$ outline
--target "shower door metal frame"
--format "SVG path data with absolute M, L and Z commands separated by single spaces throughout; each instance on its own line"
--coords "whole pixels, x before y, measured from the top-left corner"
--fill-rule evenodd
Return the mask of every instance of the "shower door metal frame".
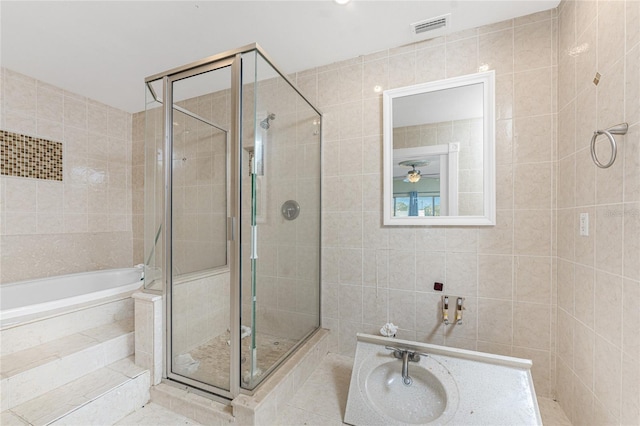
M 241 161 L 242 95 L 242 55 L 255 50 L 319 116 L 320 146 L 322 146 L 322 113 L 299 90 L 287 75 L 282 73 L 271 57 L 255 42 L 242 47 L 228 51 L 145 78 L 145 83 L 155 100 L 163 104 L 164 176 L 164 212 L 162 224 L 164 228 L 163 274 L 164 278 L 163 299 L 165 305 L 164 314 L 164 378 L 187 385 L 195 390 L 207 392 L 210 397 L 218 396 L 230 400 L 241 394 L 253 394 L 257 389 L 249 390 L 241 387 L 240 366 L 241 351 L 240 342 L 241 298 L 240 278 L 241 268 L 240 244 L 241 184 L 240 179 L 242 167 Z M 228 152 L 227 169 L 227 203 L 228 209 L 227 238 L 229 242 L 228 263 L 230 274 L 230 312 L 231 350 L 229 391 L 178 375 L 170 372 L 171 348 L 171 292 L 173 275 L 171 234 L 172 208 L 172 195 L 173 109 L 177 109 L 173 103 L 172 83 L 176 81 L 220 68 L 231 65 L 231 124 L 227 141 Z M 318 261 L 318 317 L 320 322 L 321 302 L 321 251 L 319 246 Z M 159 99 L 151 84 L 161 79 L 163 83 L 163 98 Z M 297 348 L 322 326 L 319 321 L 319 327 L 297 343 Z M 322 176 L 323 158 L 321 154 L 320 159 L 320 180 Z M 319 211 L 321 212 L 322 196 L 320 192 L 319 197 Z M 320 222 L 318 231 L 321 236 L 322 226 Z M 145 289 L 153 293 L 160 293 L 155 290 Z
M 241 89 L 240 85 L 241 63 L 241 55 L 238 53 L 232 57 L 198 65 L 163 76 L 163 108 L 164 124 L 163 128 L 164 146 L 164 213 L 163 222 L 165 243 L 164 248 L 165 305 L 166 319 L 165 326 L 164 377 L 230 399 L 239 394 L 240 358 L 240 350 L 239 337 L 240 321 L 236 321 L 240 313 L 240 288 L 232 283 L 239 282 L 240 241 L 239 236 L 238 218 L 240 213 L 240 186 L 238 180 L 240 166 L 240 105 Z M 181 80 L 231 66 L 231 125 L 229 131 L 230 135 L 227 139 L 227 239 L 229 246 L 227 261 L 230 277 L 230 304 L 229 323 L 230 333 L 229 390 L 221 388 L 172 372 L 172 301 L 173 279 L 172 245 L 173 197 L 172 193 L 173 181 L 173 111 L 173 83 Z

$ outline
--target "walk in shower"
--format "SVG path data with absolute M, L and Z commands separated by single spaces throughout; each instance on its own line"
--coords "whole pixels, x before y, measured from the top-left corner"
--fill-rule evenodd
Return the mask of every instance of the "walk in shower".
M 254 44 L 149 77 L 146 81 L 147 106 L 145 117 L 145 289 L 164 295 L 166 332 L 165 378 L 231 399 L 241 393 L 249 393 L 320 327 L 320 210 L 321 114 L 277 68 L 261 48 Z

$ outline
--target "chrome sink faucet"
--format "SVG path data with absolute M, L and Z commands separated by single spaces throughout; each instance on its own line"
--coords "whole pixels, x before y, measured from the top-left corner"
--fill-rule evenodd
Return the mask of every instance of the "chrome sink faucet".
M 420 354 L 406 349 L 398 348 L 389 346 L 385 346 L 386 349 L 393 351 L 393 356 L 398 359 L 401 359 L 403 363 L 402 366 L 402 380 L 404 385 L 409 386 L 411 385 L 413 381 L 409 374 L 408 367 L 409 362 L 420 362 Z

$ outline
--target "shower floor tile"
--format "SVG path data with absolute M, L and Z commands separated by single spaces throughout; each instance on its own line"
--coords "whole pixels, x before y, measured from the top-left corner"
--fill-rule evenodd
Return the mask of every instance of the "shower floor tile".
M 229 370 L 230 346 L 227 342 L 231 339 L 229 332 L 225 332 L 187 353 L 199 364 L 195 371 L 186 369 L 183 373 L 186 377 L 226 389 L 229 385 Z M 295 340 L 259 333 L 256 334 L 257 364 L 258 369 L 264 372 L 285 355 L 298 341 Z M 250 361 L 250 337 L 246 337 L 242 342 L 241 374 L 245 377 L 249 375 Z

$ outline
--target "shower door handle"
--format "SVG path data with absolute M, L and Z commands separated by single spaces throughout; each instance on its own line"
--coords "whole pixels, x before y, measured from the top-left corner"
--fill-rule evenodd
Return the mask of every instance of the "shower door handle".
M 235 229 L 236 225 L 236 218 L 234 217 L 228 217 L 227 220 L 227 237 L 228 241 L 234 241 L 236 233 Z

